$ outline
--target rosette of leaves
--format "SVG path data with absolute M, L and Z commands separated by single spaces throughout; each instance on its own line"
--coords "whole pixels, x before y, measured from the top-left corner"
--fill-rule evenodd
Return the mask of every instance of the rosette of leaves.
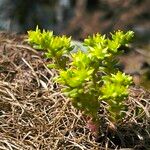
M 39 26 L 37 26 L 35 31 L 28 31 L 28 41 L 33 47 L 34 48 L 40 50 L 47 50 L 49 47 L 49 45 L 53 37 L 53 32 L 51 31 L 44 31 L 46 30 L 41 31 L 38 27 Z
M 72 52 L 73 46 L 71 44 L 71 37 L 69 37 L 69 38 L 63 35 L 64 36 L 54 36 L 52 31 L 44 31 L 46 30 L 41 31 L 37 26 L 35 31 L 28 31 L 28 41 L 33 47 L 34 48 L 40 50 L 44 50 L 45 52 L 46 57 L 51 59 L 52 61 L 53 59 L 53 63 L 48 65 L 49 68 L 57 68 L 57 69 L 61 68 L 65 69 L 66 62 L 68 61 L 68 58 L 66 54 L 68 54 L 71 50 Z
M 97 113 L 99 106 L 97 89 L 96 91 L 93 82 L 93 77 L 94 69 L 91 65 L 91 60 L 89 56 L 85 53 L 79 50 L 78 52 L 71 55 L 72 59 L 72 62 L 68 65 L 71 67 L 66 70 L 61 70 L 58 78 L 57 81 L 65 86 L 63 90 L 64 93 L 72 99 L 72 102 L 75 107 L 83 111 L 87 114 L 93 117 L 93 118 L 95 121 L 97 117 Z
M 128 88 L 129 86 L 132 82 L 132 77 L 128 75 L 124 75 L 126 74 L 119 71 L 115 74 L 107 75 L 102 77 L 103 84 L 101 88 L 100 87 L 101 95 L 99 96 L 99 100 L 103 100 L 108 104 L 107 109 L 109 113 L 109 119 L 113 122 L 115 123 L 116 122 L 123 118 L 125 114 L 124 112 L 126 109 L 125 101 L 128 96 Z

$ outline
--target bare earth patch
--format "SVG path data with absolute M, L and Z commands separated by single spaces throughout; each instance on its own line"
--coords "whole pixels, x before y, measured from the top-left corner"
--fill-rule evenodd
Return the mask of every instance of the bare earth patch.
M 98 138 L 92 133 L 89 130 L 86 126 L 86 122 L 85 118 L 80 111 L 78 111 L 72 106 L 70 101 L 61 93 L 60 86 L 53 82 L 53 78 L 58 74 L 53 70 L 49 70 L 46 66 L 49 60 L 45 59 L 42 52 L 36 51 L 29 46 L 25 40 L 25 36 L 5 33 L 1 33 L 0 36 L 0 149 L 3 150 L 73 150 L 97 150 L 101 149 L 103 150 L 119 149 L 120 147 L 133 148 L 137 149 L 142 148 L 142 150 L 150 148 L 150 93 L 140 88 L 132 87 L 131 90 L 129 99 L 127 101 L 128 108 L 126 119 L 122 125 L 117 127 L 117 131 L 105 129 L 100 129 L 104 135 L 100 134 Z M 137 112 L 137 108 L 140 108 L 140 112 Z

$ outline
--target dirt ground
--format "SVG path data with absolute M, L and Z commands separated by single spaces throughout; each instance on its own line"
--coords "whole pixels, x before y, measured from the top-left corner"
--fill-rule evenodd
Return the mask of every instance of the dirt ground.
M 123 148 L 133 148 L 136 150 L 150 150 L 150 93 L 142 88 L 134 86 L 130 88 L 130 94 L 129 98 L 126 102 L 128 106 L 128 110 L 123 124 L 117 127 L 117 131 L 113 131 L 105 129 L 104 135 L 95 136 L 87 127 L 85 118 L 80 111 L 78 111 L 72 106 L 70 101 L 61 93 L 59 85 L 52 80 L 57 75 L 56 71 L 48 69 L 47 66 L 49 60 L 44 58 L 43 53 L 35 50 L 28 45 L 26 41 L 26 36 L 6 33 L 1 33 L 0 36 L 0 149 L 3 150 L 105 150 L 105 149 L 109 150 Z

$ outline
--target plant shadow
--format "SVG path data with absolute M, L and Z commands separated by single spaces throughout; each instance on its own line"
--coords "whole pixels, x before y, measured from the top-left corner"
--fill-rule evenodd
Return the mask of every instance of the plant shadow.
M 150 125 L 149 123 L 145 124 L 130 123 L 126 123 L 122 125 L 118 125 L 114 131 L 114 129 L 107 126 L 107 128 L 103 134 L 101 130 L 100 133 L 100 134 L 98 138 L 97 137 L 97 142 L 102 143 L 105 145 L 107 144 L 109 148 L 117 148 L 115 147 L 122 148 L 133 148 L 136 150 L 149 150 L 150 148 Z

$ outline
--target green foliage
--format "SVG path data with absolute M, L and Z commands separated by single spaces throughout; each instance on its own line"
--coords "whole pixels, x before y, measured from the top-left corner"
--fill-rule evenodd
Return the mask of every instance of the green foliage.
M 53 32 L 51 32 L 43 30 L 43 32 L 41 32 L 41 31 L 38 27 L 37 25 L 36 30 L 37 31 L 28 31 L 28 42 L 34 47 L 32 48 L 45 50 L 49 48 L 49 45 L 51 41 L 53 36 Z
M 128 94 L 128 88 L 129 86 L 132 82 L 132 77 L 125 74 L 119 71 L 118 70 L 117 74 L 113 74 L 110 76 L 103 76 L 102 78 L 103 84 L 100 90 L 101 92 L 101 97 L 100 95 L 99 100 L 105 100 L 107 102 L 108 106 L 109 113 L 111 114 L 110 120 L 115 121 L 122 118 L 124 114 L 120 111 L 125 111 L 125 105 L 124 100 L 127 98 Z
M 98 34 L 91 36 L 84 40 L 83 45 L 87 47 L 87 52 L 84 52 L 79 49 L 77 53 L 70 53 L 73 48 L 71 45 L 71 38 L 67 38 L 66 36 L 54 36 L 52 32 L 46 31 L 41 32 L 37 27 L 36 31 L 29 31 L 28 34 L 29 36 L 28 41 L 35 47 L 39 49 L 44 49 L 47 57 L 52 59 L 53 64 L 50 64 L 50 67 L 53 67 L 59 70 L 59 75 L 56 80 L 65 87 L 61 90 L 69 97 L 70 97 L 74 106 L 92 117 L 94 121 L 98 121 L 97 113 L 99 109 L 100 101 L 105 101 L 107 104 L 107 112 L 108 110 L 110 120 L 116 123 L 123 117 L 123 112 L 126 109 L 125 104 L 125 100 L 128 95 L 128 88 L 132 81 L 132 77 L 123 73 L 116 68 L 118 62 L 116 58 L 124 50 L 120 50 L 122 46 L 127 46 L 133 37 L 133 32 L 129 31 L 125 33 L 122 31 L 118 31 L 112 34 L 110 39 L 105 37 L 107 36 Z
M 65 55 L 73 49 L 73 46 L 71 46 L 71 37 L 67 38 L 66 36 L 55 36 L 54 37 L 53 32 L 43 30 L 43 31 L 40 30 L 37 25 L 36 30 L 37 31 L 28 31 L 28 41 L 33 47 L 33 48 L 41 50 L 45 50 L 45 54 L 47 58 L 49 58 L 53 60 L 53 64 L 50 64 L 49 67 L 52 68 L 65 68 L 66 63 L 68 59 L 67 59 Z

